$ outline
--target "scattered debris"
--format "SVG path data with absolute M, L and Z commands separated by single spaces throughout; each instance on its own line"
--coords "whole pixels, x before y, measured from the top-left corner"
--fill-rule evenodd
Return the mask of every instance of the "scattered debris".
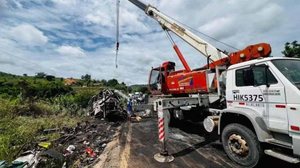
M 5 161 L 0 161 L 0 168 L 5 168 L 7 166 L 7 162 Z
M 96 155 L 93 150 L 89 147 L 87 148 L 86 148 L 85 152 L 86 150 L 86 152 L 89 156 L 90 157 L 94 158 Z
M 51 147 L 51 142 L 41 142 L 37 145 L 39 146 L 46 149 L 49 149 L 50 145 Z
M 143 117 L 151 117 L 151 110 L 150 109 L 146 109 L 141 115 Z
M 12 162 L 12 167 L 32 167 L 36 166 L 38 162 L 38 158 L 39 152 L 31 151 L 27 151 L 23 153 L 22 152 L 21 156 L 16 159 Z
M 91 117 L 87 117 L 82 123 L 78 123 L 74 128 L 63 127 L 62 129 L 49 129 L 41 131 L 42 134 L 52 132 L 52 133 L 56 132 L 61 135 L 58 139 L 51 141 L 39 141 L 40 140 L 49 140 L 45 137 L 37 138 L 38 142 L 32 142 L 33 145 L 30 145 L 23 149 L 29 151 L 24 152 L 16 159 L 10 164 L 5 161 L 0 161 L 0 168 L 13 167 L 58 167 L 62 168 L 67 167 L 83 167 L 91 165 L 98 161 L 97 159 L 109 142 L 113 139 L 115 134 L 119 128 L 122 121 L 118 121 L 112 122 Z
M 52 129 L 47 129 L 43 130 L 43 133 L 46 134 L 57 132 L 60 130 L 57 128 L 50 128 Z
M 104 148 L 105 148 L 107 144 L 105 143 L 103 143 L 101 147 Z
M 120 121 L 115 122 L 111 122 L 104 120 L 100 120 L 96 118 L 90 118 L 90 119 L 82 123 L 77 124 L 76 128 L 70 129 L 65 128 L 62 132 L 61 130 L 62 136 L 54 142 L 57 144 L 55 149 L 64 155 L 66 162 L 67 168 L 71 165 L 74 167 L 82 167 L 90 165 L 97 161 L 97 157 L 101 154 L 104 149 L 106 145 L 102 145 L 110 141 L 113 137 L 117 130 L 117 127 L 121 124 Z
M 42 136 L 38 138 L 39 143 L 40 142 L 44 142 L 49 140 L 49 138 L 44 136 Z
M 54 149 L 48 149 L 50 150 L 41 151 L 39 155 L 39 160 L 36 167 L 63 167 L 64 164 L 65 166 L 65 157 L 59 152 Z
M 76 148 L 74 145 L 69 145 L 67 149 L 66 148 L 67 154 L 66 152 L 65 156 L 73 153 Z
M 138 122 L 142 120 L 143 119 L 139 116 L 136 116 L 135 118 Z

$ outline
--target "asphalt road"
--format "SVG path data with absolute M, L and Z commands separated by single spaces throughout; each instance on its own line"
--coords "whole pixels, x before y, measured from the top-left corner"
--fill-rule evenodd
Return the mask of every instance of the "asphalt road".
M 222 168 L 220 167 L 236 168 L 240 167 L 229 159 L 224 152 L 221 143 L 220 143 L 216 134 L 206 134 L 202 126 L 198 124 L 193 124 L 186 122 L 171 128 L 170 129 L 170 134 L 168 142 L 168 147 L 169 153 L 175 157 L 174 161 L 170 163 L 160 163 L 154 160 L 153 156 L 160 151 L 160 146 L 158 142 L 157 129 L 157 124 L 155 119 L 144 119 L 138 123 L 126 123 L 121 131 L 120 141 L 121 151 L 126 152 L 127 163 L 128 167 L 137 168 L 183 168 L 187 167 L 198 168 Z M 266 156 L 262 161 L 259 167 L 280 167 L 285 168 L 296 167 L 300 167 L 299 165 L 293 165 L 277 159 Z

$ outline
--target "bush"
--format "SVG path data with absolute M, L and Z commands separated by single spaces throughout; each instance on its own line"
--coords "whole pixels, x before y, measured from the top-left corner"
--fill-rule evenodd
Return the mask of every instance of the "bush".
M 15 115 L 18 109 L 16 107 L 20 106 L 20 101 L 17 99 L 12 100 L 0 98 L 0 118 L 3 118 L 7 116 L 14 116 L 14 113 Z
M 21 94 L 23 98 L 39 98 L 44 99 L 54 97 L 58 95 L 61 95 L 69 93 L 73 91 L 71 87 L 69 86 L 65 86 L 63 82 L 63 81 L 51 79 L 52 80 L 41 79 L 37 79 L 28 77 L 24 78 L 25 77 L 13 78 L 2 78 L 4 77 L 0 78 L 0 95 L 10 96 L 8 97 L 14 98 Z
M 54 97 L 59 95 L 63 95 L 72 92 L 72 88 L 68 86 L 63 85 L 63 83 L 54 81 L 50 82 L 45 80 L 41 80 L 35 83 L 28 83 L 25 81 L 20 82 L 19 85 L 21 88 L 22 95 L 26 98 L 33 98 L 33 97 L 45 99 L 45 98 L 49 98 Z

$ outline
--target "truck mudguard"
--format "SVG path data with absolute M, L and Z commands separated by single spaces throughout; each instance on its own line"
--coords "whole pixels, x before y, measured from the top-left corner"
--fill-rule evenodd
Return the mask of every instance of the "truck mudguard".
M 259 141 L 261 142 L 265 142 L 266 139 L 268 139 L 272 138 L 272 136 L 268 130 L 264 120 L 263 119 L 259 113 L 250 108 L 244 108 L 246 107 L 241 108 L 237 107 L 232 107 L 234 108 L 229 108 L 222 110 L 218 126 L 218 134 L 221 134 L 221 130 L 224 129 L 220 127 L 222 126 L 222 118 L 224 119 L 224 116 L 232 114 L 236 114 L 241 115 L 245 117 L 251 122 Z

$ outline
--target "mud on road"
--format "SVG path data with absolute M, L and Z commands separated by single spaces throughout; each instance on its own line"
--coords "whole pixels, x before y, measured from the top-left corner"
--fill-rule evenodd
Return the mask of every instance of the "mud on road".
M 221 168 L 225 167 L 232 168 L 239 168 L 240 166 L 231 161 L 226 155 L 223 150 L 222 145 L 219 141 L 216 133 L 212 135 L 206 134 L 202 125 L 197 124 L 193 124 L 186 122 L 171 128 L 170 129 L 170 135 L 168 143 L 168 147 L 169 153 L 173 155 L 176 159 L 171 163 L 160 163 L 154 160 L 153 156 L 160 151 L 160 146 L 158 142 L 157 129 L 157 120 L 152 118 L 153 119 L 144 119 L 140 122 L 136 123 L 124 123 L 118 139 L 116 139 L 112 148 L 107 157 L 109 161 L 101 167 L 109 168 L 114 168 L 118 167 L 123 168 L 131 167 L 136 168 L 180 168 L 184 167 L 199 168 Z M 266 156 L 259 167 L 299 167 L 299 165 L 292 165 L 277 159 Z M 117 155 L 116 152 L 120 152 Z

